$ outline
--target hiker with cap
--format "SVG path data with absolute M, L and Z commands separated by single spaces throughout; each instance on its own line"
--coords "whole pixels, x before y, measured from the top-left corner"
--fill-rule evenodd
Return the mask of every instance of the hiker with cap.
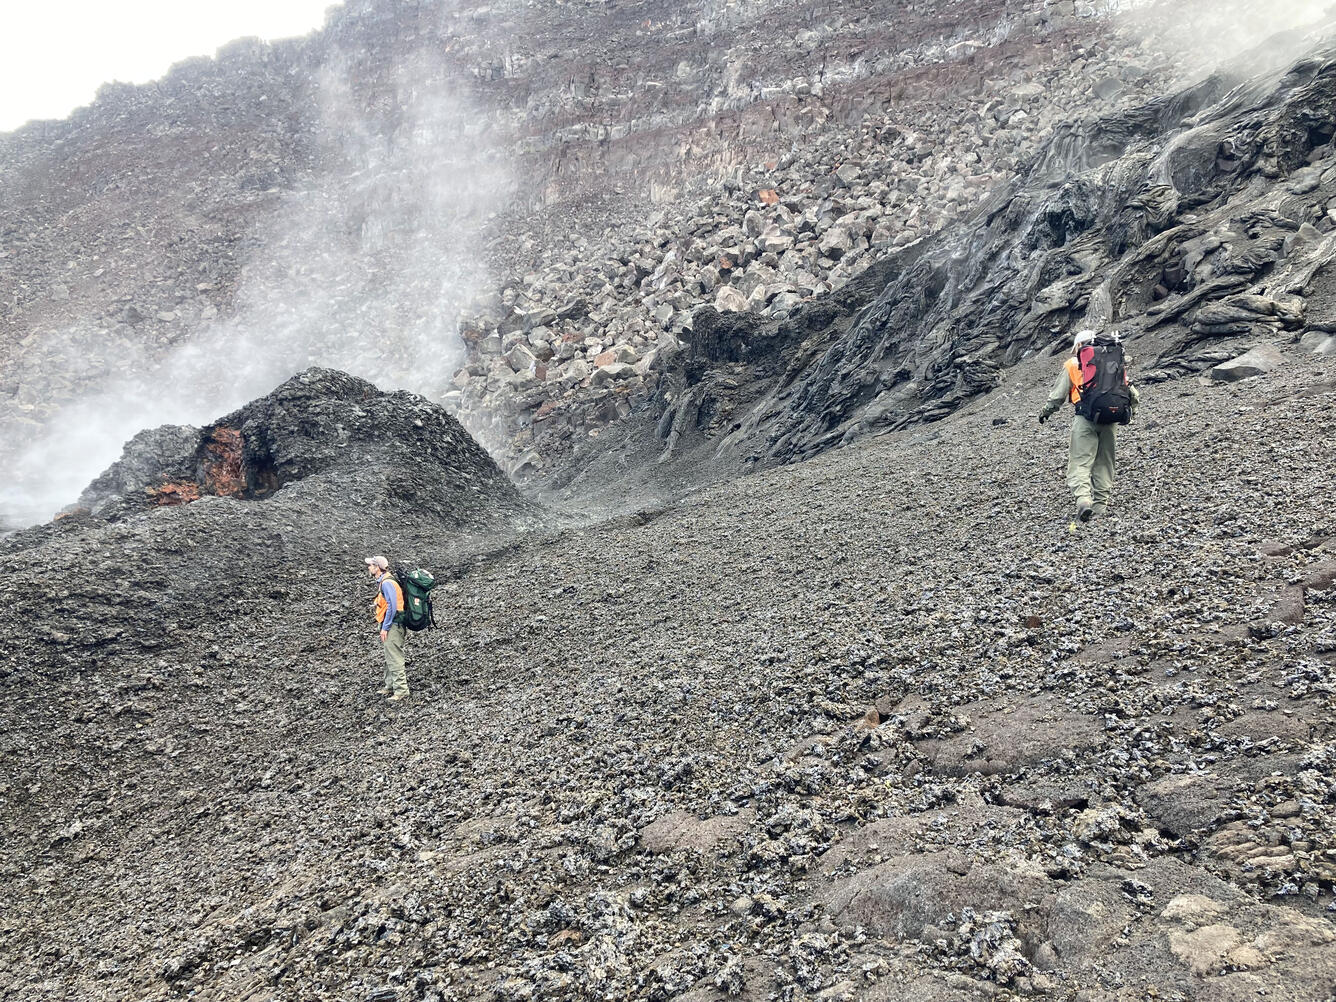
M 1070 434 L 1067 481 L 1077 504 L 1077 517 L 1083 522 L 1105 514 L 1111 501 L 1114 482 L 1117 426 L 1130 421 L 1140 401 L 1138 392 L 1128 379 L 1122 342 L 1116 333 L 1102 335 L 1093 330 L 1082 330 L 1075 336 L 1072 357 L 1068 359 L 1039 415 L 1041 425 L 1068 401 L 1076 407 Z
M 404 649 L 406 630 L 403 622 L 404 596 L 401 586 L 389 572 L 389 564 L 386 556 L 365 557 L 369 575 L 378 585 L 378 593 L 372 609 L 378 628 L 385 665 L 384 683 L 381 692 L 392 702 L 400 701 L 409 695 L 406 677 Z

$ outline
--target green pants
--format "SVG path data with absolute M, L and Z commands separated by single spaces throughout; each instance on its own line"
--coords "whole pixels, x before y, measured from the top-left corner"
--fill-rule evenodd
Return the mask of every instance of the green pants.
M 1082 417 L 1075 416 L 1071 430 L 1067 476 L 1067 483 L 1078 503 L 1092 503 L 1097 512 L 1103 512 L 1111 499 L 1115 470 L 1116 425 L 1097 425 Z
M 385 665 L 384 687 L 395 693 L 408 694 L 408 689 L 406 678 L 404 646 L 406 638 L 406 630 L 403 624 L 396 623 L 388 630 L 387 639 L 381 642 Z

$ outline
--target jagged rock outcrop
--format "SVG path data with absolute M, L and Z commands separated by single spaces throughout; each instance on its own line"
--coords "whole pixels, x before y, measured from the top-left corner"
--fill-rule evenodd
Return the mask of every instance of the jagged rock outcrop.
M 1025 44 L 1035 36 L 1017 25 L 1015 34 L 983 31 L 990 44 L 963 45 L 932 69 L 905 70 L 883 94 L 877 79 L 860 79 L 846 91 L 858 117 L 846 125 L 835 115 L 819 127 L 784 127 L 733 144 L 738 150 L 757 146 L 757 157 L 719 180 L 707 177 L 683 186 L 682 198 L 659 206 L 649 220 L 555 239 L 546 264 L 502 297 L 501 310 L 484 313 L 467 325 L 468 362 L 446 400 L 470 420 L 486 422 L 485 439 L 506 456 L 513 473 L 561 478 L 565 458 L 589 431 L 623 419 L 658 391 L 665 361 L 692 337 L 701 306 L 777 320 L 855 279 L 875 263 L 967 216 L 1066 119 L 1119 106 L 1130 107 L 1154 95 L 1172 70 L 1165 55 L 1122 38 L 1107 45 L 1070 32 L 1042 33 L 1040 45 Z M 1113 101 L 1094 93 L 1091 82 L 1109 75 L 1129 81 Z M 612 378 L 599 370 L 616 363 L 634 366 Z M 783 154 L 772 152 L 782 138 L 793 144 Z
M 878 430 L 939 419 L 973 397 L 998 387 L 1002 371 L 1030 353 L 1062 350 L 1081 324 L 1116 328 L 1131 342 L 1147 383 L 1204 370 L 1264 341 L 1291 342 L 1328 329 L 1336 297 L 1336 155 L 1336 49 L 1329 44 L 1294 65 L 1245 77 L 1217 75 L 1184 92 L 1130 112 L 1061 128 L 1020 174 L 971 218 L 872 268 L 855 288 L 796 309 L 782 320 L 763 323 L 725 311 L 704 311 L 700 351 L 676 354 L 648 416 L 670 449 L 681 448 L 680 428 L 690 428 L 695 441 L 755 465 L 804 458 Z
M 77 506 L 103 518 L 125 504 L 133 510 L 173 502 L 164 485 L 181 494 L 228 496 L 249 500 L 267 497 L 286 484 L 314 476 L 360 479 L 367 471 L 390 482 L 375 496 L 351 494 L 345 500 L 353 506 L 385 502 L 416 508 L 435 522 L 466 524 L 521 507 L 519 497 L 494 462 L 443 407 L 406 392 L 385 393 L 361 379 L 331 370 L 310 369 L 293 377 L 272 392 L 204 428 L 166 427 L 142 433 L 129 443 L 121 459 L 95 480 L 82 495 Z

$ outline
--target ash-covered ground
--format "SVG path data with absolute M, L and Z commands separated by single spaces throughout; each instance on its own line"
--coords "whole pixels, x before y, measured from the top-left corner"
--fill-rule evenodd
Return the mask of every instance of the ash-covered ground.
M 584 10 L 368 1 L 345 6 L 307 43 L 235 46 L 148 89 L 111 89 L 89 112 L 0 139 L 10 206 L 0 219 L 1 421 L 14 460 L 0 502 L 32 515 L 103 446 L 110 429 L 187 419 L 140 433 L 59 519 L 0 538 L 0 597 L 8 609 L 0 672 L 0 988 L 21 1000 L 886 1000 L 1047 999 L 1077 1001 L 1336 999 L 1336 533 L 1330 493 L 1336 452 L 1336 50 L 1330 17 L 1260 42 L 1204 78 L 1170 55 L 1169 31 L 1138 34 L 1083 3 L 913 5 L 890 33 L 873 7 L 847 19 L 843 2 L 716 3 L 657 22 L 648 4 Z M 1123 330 L 1145 402 L 1121 441 L 1120 495 L 1110 517 L 1077 527 L 1066 488 L 1064 422 L 1034 423 L 1075 328 Z M 363 557 L 380 552 L 436 571 L 439 629 L 410 641 L 408 703 L 385 704 Z M 490 157 L 519 136 L 527 166 L 512 178 L 462 169 L 455 153 Z M 97 386 L 118 365 L 137 374 L 128 394 Z M 607 48 L 640 47 L 643 59 L 605 65 Z M 220 151 L 207 165 L 170 153 L 174 146 Z
M 1336 734 L 1336 528 L 1331 515 L 1336 368 L 1293 347 L 1271 373 L 1234 383 L 1189 378 L 1147 387 L 1139 420 L 1122 435 L 1119 500 L 1111 516 L 1073 530 L 1062 480 L 1064 430 L 1033 419 L 1060 358 L 1039 358 L 1008 371 L 1000 388 L 951 417 L 588 525 L 527 510 L 467 542 L 444 507 L 413 528 L 336 502 L 349 465 L 297 480 L 256 501 L 215 497 L 13 542 L 3 559 L 6 598 L 61 588 L 60 570 L 112 607 L 128 586 L 163 595 L 175 583 L 160 570 L 190 519 L 225 519 L 258 535 L 213 572 L 222 588 L 212 609 L 167 626 L 126 606 L 110 652 L 78 651 L 77 613 L 27 608 L 6 627 L 4 770 L 0 979 L 17 999 L 910 999 L 1330 999 L 1336 983 Z M 438 631 L 412 638 L 408 704 L 384 704 L 360 550 L 373 546 L 439 570 Z M 318 532 L 330 545 L 300 578 L 261 531 L 279 541 Z M 318 527 L 297 518 L 312 495 L 323 499 Z M 404 501 L 391 485 L 385 512 Z

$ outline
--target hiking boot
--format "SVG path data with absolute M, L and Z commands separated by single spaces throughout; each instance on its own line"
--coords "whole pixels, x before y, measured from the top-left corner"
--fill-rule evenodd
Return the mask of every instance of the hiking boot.
M 396 692 L 389 696 L 387 702 L 396 702 L 404 700 L 408 698 L 409 694 L 406 690 L 401 692 Z
M 1107 506 L 1096 502 L 1092 507 L 1092 513 L 1095 518 L 1104 518 L 1107 513 Z
M 1077 516 L 1079 521 L 1084 522 L 1088 522 L 1091 518 L 1094 512 L 1093 504 L 1083 501 L 1078 504 L 1078 509 Z

